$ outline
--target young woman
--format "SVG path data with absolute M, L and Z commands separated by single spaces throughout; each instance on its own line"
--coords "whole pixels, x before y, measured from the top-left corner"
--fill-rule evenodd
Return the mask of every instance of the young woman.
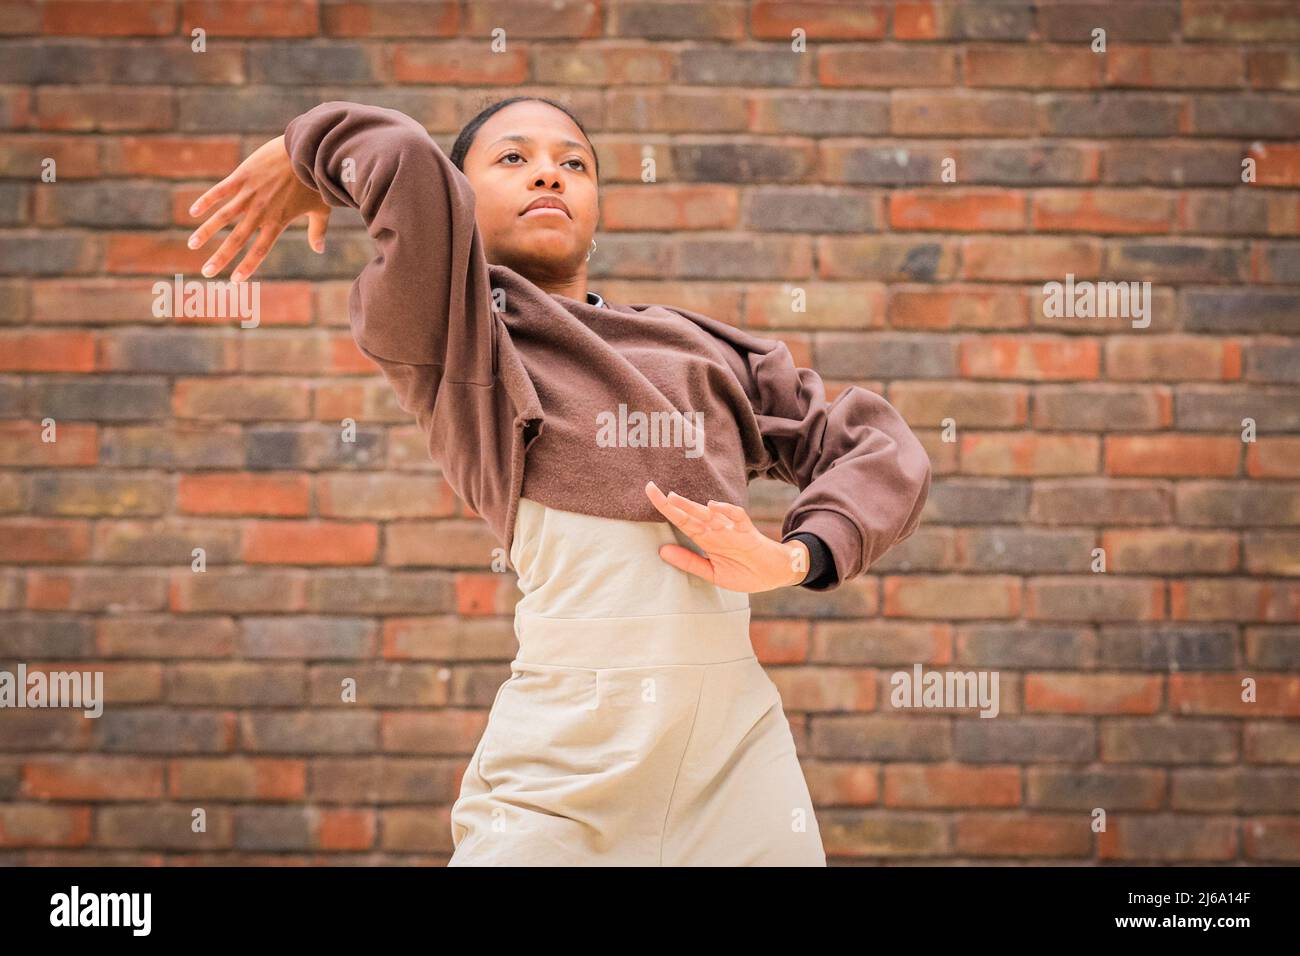
M 916 528 L 930 487 L 929 457 L 901 417 L 881 396 L 853 386 L 828 403 L 820 376 L 795 364 L 786 346 L 684 308 L 608 302 L 587 287 L 587 266 L 600 213 L 596 153 L 577 118 L 549 99 L 513 96 L 484 110 L 464 128 L 448 158 L 417 122 L 397 111 L 343 102 L 327 102 L 298 117 L 194 203 L 194 216 L 211 213 L 189 242 L 197 249 L 229 223 L 235 226 L 202 271 L 215 276 L 256 235 L 232 278 L 248 279 L 289 222 L 307 214 L 309 243 L 320 252 L 332 206 L 357 208 L 379 250 L 353 285 L 349 314 L 357 345 L 381 368 L 423 430 L 446 480 L 502 541 L 524 594 L 514 610 L 519 652 L 498 692 L 451 813 L 453 864 L 826 865 L 820 833 L 779 693 L 753 654 L 748 594 L 796 585 L 824 592 L 859 574 Z M 749 480 L 776 478 L 800 488 L 777 541 L 757 531 L 745 510 Z

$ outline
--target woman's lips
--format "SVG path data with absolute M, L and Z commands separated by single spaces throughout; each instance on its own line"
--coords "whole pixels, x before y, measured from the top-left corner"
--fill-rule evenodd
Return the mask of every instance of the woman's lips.
M 542 206 L 526 211 L 522 216 L 527 217 L 550 214 L 557 215 L 564 218 L 568 218 L 568 215 L 561 209 L 551 206 Z

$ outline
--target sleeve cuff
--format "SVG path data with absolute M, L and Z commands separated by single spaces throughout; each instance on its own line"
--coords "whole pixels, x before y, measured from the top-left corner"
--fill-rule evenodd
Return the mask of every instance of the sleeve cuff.
M 787 516 L 786 523 L 790 527 L 781 540 L 786 542 L 799 533 L 813 534 L 822 540 L 830 552 L 832 564 L 836 571 L 835 579 L 828 585 L 812 588 L 816 590 L 832 590 L 845 580 L 852 578 L 862 570 L 863 555 L 862 536 L 856 524 L 841 513 L 827 509 L 811 509 L 794 516 Z
M 839 580 L 830 550 L 824 541 L 811 532 L 794 532 L 786 540 L 799 540 L 804 542 L 809 552 L 809 570 L 799 585 L 814 590 L 824 590 Z

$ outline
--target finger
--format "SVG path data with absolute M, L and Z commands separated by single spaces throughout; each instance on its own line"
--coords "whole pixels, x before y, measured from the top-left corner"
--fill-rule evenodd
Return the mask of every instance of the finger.
M 196 249 L 206 244 L 213 235 L 219 231 L 247 207 L 249 193 L 241 193 L 224 205 L 199 227 L 190 237 L 187 244 L 189 248 Z
M 324 242 L 328 221 L 328 216 L 319 212 L 308 213 L 308 239 L 310 247 L 318 253 L 323 253 Z
M 707 504 L 715 510 L 720 512 L 732 520 L 736 528 L 746 529 L 750 522 L 747 512 L 738 506 L 729 503 L 710 500 Z
M 237 169 L 224 179 L 217 183 L 200 196 L 190 207 L 190 214 L 195 217 L 200 216 L 218 200 L 234 194 L 238 189 L 242 181 L 242 176 Z
M 236 254 L 245 244 L 259 225 L 259 219 L 250 211 L 236 226 L 202 268 L 202 274 L 207 277 L 216 275 L 223 271 Z
M 709 561 L 692 550 L 676 544 L 666 544 L 659 549 L 659 555 L 667 563 L 687 573 L 693 574 L 711 583 L 714 581 L 714 570 L 712 565 Z
M 684 497 L 674 492 L 670 492 L 667 497 L 670 502 L 702 522 L 708 522 L 713 514 L 705 505 Z
M 232 281 L 239 282 L 249 278 L 261 263 L 272 246 L 285 229 L 286 223 L 267 223 L 262 229 L 257 240 L 251 248 L 236 270 L 232 275 Z
M 671 492 L 668 497 L 670 502 L 690 512 L 700 524 L 713 531 L 734 530 L 735 524 L 729 517 L 718 511 Z
M 688 533 L 692 530 L 698 531 L 701 523 L 690 513 L 678 505 L 688 500 L 679 497 L 672 500 L 663 494 L 654 482 L 650 481 L 646 485 L 645 489 L 652 502 L 658 510 L 674 524 Z

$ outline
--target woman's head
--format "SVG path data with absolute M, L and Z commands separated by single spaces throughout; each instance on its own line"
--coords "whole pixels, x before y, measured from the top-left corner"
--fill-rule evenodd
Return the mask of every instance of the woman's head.
M 598 169 L 594 150 L 580 123 L 565 107 L 544 98 L 514 97 L 497 102 L 482 111 L 461 130 L 449 157 L 474 187 L 476 219 L 488 261 L 506 266 L 540 284 L 561 284 L 585 273 L 586 259 L 599 218 Z M 568 213 L 523 213 L 525 209 L 544 196 L 561 202 Z

